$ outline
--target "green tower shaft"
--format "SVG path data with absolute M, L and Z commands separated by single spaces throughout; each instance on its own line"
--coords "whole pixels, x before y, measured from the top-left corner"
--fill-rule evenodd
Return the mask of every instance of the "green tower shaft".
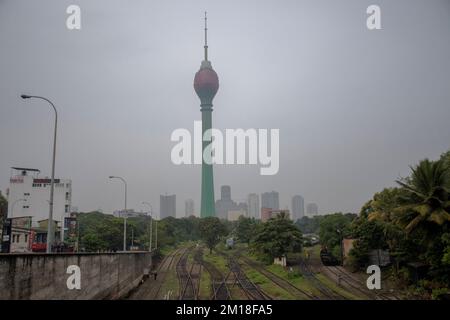
M 202 171 L 201 194 L 201 218 L 206 217 L 215 216 L 215 204 L 213 176 L 213 165 L 205 162 L 203 155 L 205 148 L 209 145 L 211 141 L 202 141 Z M 212 128 L 212 104 L 208 105 L 201 104 L 202 120 L 202 137 L 206 131 Z

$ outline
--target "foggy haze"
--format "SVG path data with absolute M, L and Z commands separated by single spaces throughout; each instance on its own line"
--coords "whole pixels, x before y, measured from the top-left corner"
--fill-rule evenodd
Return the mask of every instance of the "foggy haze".
M 111 175 L 123 176 L 128 182 L 128 207 L 144 211 L 141 201 L 148 201 L 159 214 L 159 194 L 177 194 L 177 216 L 184 216 L 184 200 L 194 198 L 196 213 L 200 211 L 201 165 L 173 165 L 169 156 L 175 143 L 170 141 L 171 132 L 179 127 L 193 131 L 194 120 L 201 120 L 200 102 L 193 88 L 193 78 L 203 58 L 203 13 L 208 10 L 208 34 L 209 58 L 219 77 L 220 87 L 214 101 L 213 128 L 280 128 L 280 167 L 277 176 L 260 176 L 259 165 L 214 165 L 215 197 L 220 198 L 220 185 L 231 185 L 233 200 L 242 201 L 250 194 L 275 190 L 280 193 L 280 208 L 290 207 L 292 195 L 301 194 L 307 202 L 317 202 L 320 213 L 355 212 L 376 192 L 395 184 L 394 180 L 409 174 L 409 166 L 424 158 L 435 159 L 450 147 L 450 2 L 446 0 L 420 1 L 332 1 L 131 1 L 32 1 L 2 0 L 0 6 L 0 189 L 4 193 L 9 184 L 10 166 L 39 168 L 44 176 L 50 176 L 53 112 L 44 101 L 19 99 L 21 93 L 45 96 L 54 102 L 59 112 L 56 176 L 72 179 L 73 189 L 72 205 L 83 211 L 102 209 L 106 213 L 123 207 L 123 185 L 107 178 Z M 366 26 L 366 7 L 375 3 L 381 7 L 382 30 L 369 31 Z M 67 30 L 66 25 L 66 9 L 72 3 L 81 7 L 81 30 Z

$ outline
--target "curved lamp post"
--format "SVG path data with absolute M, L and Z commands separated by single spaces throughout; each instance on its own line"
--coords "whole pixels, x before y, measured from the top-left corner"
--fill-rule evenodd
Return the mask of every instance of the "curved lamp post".
M 52 107 L 55 113 L 54 133 L 53 146 L 53 150 L 51 180 L 50 198 L 49 205 L 48 227 L 47 230 L 47 240 L 46 253 L 50 253 L 52 248 L 51 247 L 53 243 L 54 234 L 53 225 L 53 214 L 54 184 L 55 162 L 56 148 L 57 126 L 57 118 L 58 120 L 57 110 L 54 104 L 48 99 L 44 97 L 38 96 L 28 95 L 22 94 L 21 97 L 23 99 L 28 99 L 32 98 L 44 100 L 48 102 Z

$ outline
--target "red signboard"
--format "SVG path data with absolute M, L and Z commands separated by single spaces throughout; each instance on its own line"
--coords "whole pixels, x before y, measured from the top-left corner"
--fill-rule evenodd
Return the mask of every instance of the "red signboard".
M 33 243 L 32 246 L 32 251 L 35 252 L 45 252 L 46 250 L 46 243 Z

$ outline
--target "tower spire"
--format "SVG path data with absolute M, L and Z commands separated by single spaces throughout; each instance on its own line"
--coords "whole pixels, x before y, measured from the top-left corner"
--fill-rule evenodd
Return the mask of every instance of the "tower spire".
M 207 13 L 205 10 L 205 26 L 204 30 L 205 34 L 205 38 L 204 53 L 204 57 L 205 61 L 208 61 L 208 53 L 207 36 Z

